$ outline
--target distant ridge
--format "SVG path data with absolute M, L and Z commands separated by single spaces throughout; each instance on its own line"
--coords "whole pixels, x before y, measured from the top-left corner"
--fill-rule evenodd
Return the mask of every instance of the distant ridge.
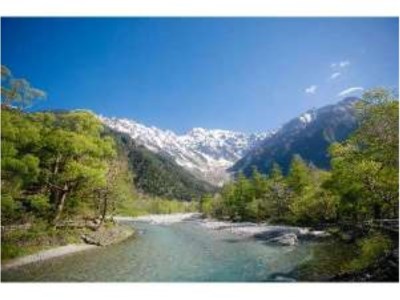
M 293 155 L 298 154 L 309 163 L 321 168 L 326 169 L 330 168 L 330 158 L 328 152 L 328 147 L 334 142 L 340 142 L 347 138 L 357 127 L 354 104 L 357 102 L 358 98 L 352 97 L 348 97 L 336 104 L 322 107 L 318 109 L 312 109 L 283 125 L 275 134 L 258 145 L 251 150 L 229 170 L 234 173 L 241 171 L 246 175 L 250 175 L 254 166 L 263 173 L 269 173 L 274 162 L 279 164 L 285 173 L 287 171 Z
M 195 128 L 183 135 L 178 135 L 169 130 L 163 130 L 153 126 L 149 127 L 134 121 L 126 119 L 110 118 L 99 116 L 103 123 L 114 130 L 128 135 L 138 143 L 152 151 L 163 155 L 169 157 L 179 165 L 188 170 L 197 177 L 218 186 L 222 184 L 230 178 L 227 169 L 230 167 L 251 149 L 273 133 L 269 132 L 256 134 L 248 134 L 226 130 Z

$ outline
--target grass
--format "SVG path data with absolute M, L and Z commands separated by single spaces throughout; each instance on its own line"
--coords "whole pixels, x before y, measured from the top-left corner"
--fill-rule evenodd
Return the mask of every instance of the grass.
M 80 237 L 82 230 L 72 229 L 56 229 L 41 221 L 37 221 L 30 229 L 24 230 L 18 229 L 2 234 L 1 247 L 1 256 L 2 260 L 7 260 L 22 256 L 29 255 L 39 251 L 59 246 L 67 245 L 68 244 L 81 242 Z

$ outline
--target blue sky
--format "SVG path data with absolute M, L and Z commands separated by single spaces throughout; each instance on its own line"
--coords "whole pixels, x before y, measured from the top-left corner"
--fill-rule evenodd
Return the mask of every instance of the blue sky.
M 362 89 L 381 86 L 398 89 L 399 73 L 398 18 L 168 18 L 1 18 L 1 63 L 8 66 L 16 77 L 26 77 L 34 86 L 47 91 L 47 100 L 36 105 L 35 109 L 60 108 L 87 108 L 104 115 L 130 118 L 148 124 L 182 133 L 193 127 L 219 128 L 249 132 L 262 131 L 275 128 L 308 109 L 336 102 L 348 95 L 362 94 Z

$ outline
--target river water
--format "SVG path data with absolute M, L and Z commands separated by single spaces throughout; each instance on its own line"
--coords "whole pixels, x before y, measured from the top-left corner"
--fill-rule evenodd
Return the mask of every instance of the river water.
M 245 239 L 226 231 L 207 229 L 193 222 L 184 222 L 167 225 L 157 225 L 141 222 L 129 222 L 140 234 L 119 244 L 86 251 L 29 265 L 16 269 L 2 272 L 2 281 L 26 281 L 123 282 L 149 281 L 156 282 L 247 282 L 313 280 L 315 279 L 305 277 L 299 278 L 293 271 L 301 265 L 314 259 L 315 253 L 321 249 L 321 244 L 313 242 L 302 242 L 296 246 L 285 246 L 273 245 L 252 239 Z M 333 252 L 328 249 L 326 253 Z

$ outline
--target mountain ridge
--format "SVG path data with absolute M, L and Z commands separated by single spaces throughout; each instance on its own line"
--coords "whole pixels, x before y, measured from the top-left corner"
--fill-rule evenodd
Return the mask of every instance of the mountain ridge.
M 242 157 L 248 151 L 273 133 L 269 132 L 257 134 L 247 134 L 234 131 L 218 129 L 205 129 L 200 127 L 196 127 L 190 130 L 185 134 L 179 135 L 170 130 L 163 130 L 153 126 L 147 126 L 136 121 L 127 119 L 110 118 L 99 115 L 99 118 L 105 125 L 116 131 L 127 134 L 132 138 L 152 151 L 158 153 L 165 155 L 171 158 L 179 165 L 185 168 L 197 177 L 218 186 L 229 180 L 230 175 L 226 170 Z
M 126 133 L 118 132 L 108 127 L 106 133 L 114 138 L 119 150 L 127 159 L 130 170 L 134 173 L 133 179 L 135 186 L 139 191 L 150 195 L 164 197 L 168 199 L 175 199 L 188 201 L 200 198 L 204 193 L 211 193 L 215 191 L 214 187 L 208 183 L 197 178 L 184 168 L 176 164 L 174 160 L 160 153 L 156 153 L 148 149 L 144 146 L 138 143 Z
M 253 167 L 264 173 L 268 173 L 274 163 L 278 163 L 282 168 L 285 174 L 287 172 L 293 155 L 298 154 L 309 163 L 323 169 L 328 169 L 330 165 L 330 160 L 328 152 L 328 146 L 334 142 L 340 142 L 347 138 L 355 129 L 357 125 L 355 104 L 359 99 L 355 97 L 348 97 L 335 104 L 328 105 L 315 109 L 309 110 L 297 117 L 284 124 L 274 135 L 260 143 L 232 166 L 229 170 L 234 173 L 241 171 L 246 175 L 250 175 Z
M 170 130 L 165 130 L 152 126 L 148 126 L 130 119 L 100 116 L 97 116 L 105 125 L 118 132 L 124 133 L 148 149 L 171 159 L 201 180 L 207 181 L 215 186 L 221 186 L 239 171 L 243 171 L 246 175 L 250 175 L 252 166 L 256 166 L 261 172 L 268 173 L 274 161 L 281 165 L 285 173 L 288 169 L 292 156 L 297 153 L 310 163 L 324 169 L 329 168 L 328 148 L 331 143 L 345 139 L 356 127 L 356 122 L 354 104 L 359 99 L 355 97 L 348 97 L 336 103 L 310 109 L 285 123 L 276 130 L 250 134 L 220 129 L 206 129 L 199 127 L 195 127 L 183 134 L 179 135 Z

